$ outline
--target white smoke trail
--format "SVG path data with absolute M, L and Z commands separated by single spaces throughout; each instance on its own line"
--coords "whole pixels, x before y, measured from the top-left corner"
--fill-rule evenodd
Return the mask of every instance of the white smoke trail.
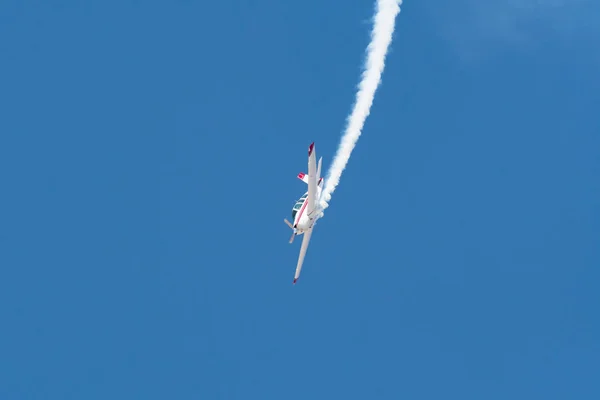
M 321 209 L 327 208 L 333 192 L 336 188 L 357 141 L 361 134 L 366 119 L 369 113 L 377 89 L 381 81 L 381 76 L 385 66 L 385 60 L 388 48 L 392 40 L 395 24 L 395 19 L 400 11 L 401 0 L 377 0 L 373 29 L 371 33 L 371 41 L 368 46 L 365 65 L 352 113 L 348 117 L 346 130 L 342 137 L 339 147 L 329 170 L 321 197 Z

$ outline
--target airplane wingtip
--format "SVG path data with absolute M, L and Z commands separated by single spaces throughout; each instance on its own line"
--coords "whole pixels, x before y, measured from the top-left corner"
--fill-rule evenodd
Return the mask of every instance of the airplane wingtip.
M 295 285 L 298 279 L 299 278 L 295 278 L 293 281 L 294 286 Z
M 314 142 L 312 142 L 309 147 L 309 151 L 308 152 L 309 156 L 310 156 L 313 150 L 314 146 Z

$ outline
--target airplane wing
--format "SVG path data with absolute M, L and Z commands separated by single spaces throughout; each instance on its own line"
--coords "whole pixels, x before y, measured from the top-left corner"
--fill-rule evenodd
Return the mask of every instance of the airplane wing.
M 313 231 L 313 227 L 303 234 L 303 238 L 297 266 L 293 283 L 295 284 L 299 278 L 303 263 L 307 251 L 308 245 Z
M 308 157 L 308 195 L 307 200 L 308 202 L 306 211 L 308 215 L 314 210 L 317 203 L 317 178 L 316 155 L 314 149 L 314 142 L 309 146 Z

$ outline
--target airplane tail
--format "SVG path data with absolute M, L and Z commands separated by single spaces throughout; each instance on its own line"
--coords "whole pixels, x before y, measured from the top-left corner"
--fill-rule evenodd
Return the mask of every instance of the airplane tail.
M 297 177 L 301 180 L 307 184 L 308 184 L 308 175 L 302 172 L 300 172 Z M 323 177 L 320 177 L 317 183 L 318 188 L 323 186 Z M 319 168 L 318 172 L 320 172 L 321 158 L 319 161 Z M 316 175 L 318 176 L 321 174 L 319 173 Z

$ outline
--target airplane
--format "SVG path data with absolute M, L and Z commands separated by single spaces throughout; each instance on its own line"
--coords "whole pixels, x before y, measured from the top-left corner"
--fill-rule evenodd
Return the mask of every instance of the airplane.
M 298 178 L 308 185 L 308 190 L 295 204 L 292 211 L 292 223 L 285 219 L 283 220 L 293 231 L 292 235 L 289 241 L 290 245 L 296 236 L 304 234 L 293 283 L 296 284 L 301 272 L 302 266 L 313 230 L 317 220 L 323 216 L 322 209 L 319 202 L 323 186 L 323 179 L 320 175 L 322 158 L 316 164 L 316 154 L 313 141 L 310 145 L 308 151 L 308 175 L 302 172 L 298 174 Z

